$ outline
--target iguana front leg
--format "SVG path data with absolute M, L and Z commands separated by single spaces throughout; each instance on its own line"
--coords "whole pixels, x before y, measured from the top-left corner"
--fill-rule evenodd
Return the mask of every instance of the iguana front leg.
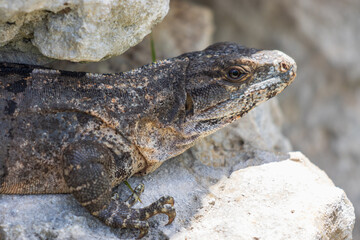
M 143 237 L 148 232 L 149 226 L 146 220 L 152 216 L 161 213 L 167 214 L 169 218 L 168 225 L 172 222 L 176 214 L 173 207 L 174 201 L 172 197 L 163 197 L 158 200 L 147 207 L 139 209 L 135 209 L 131 208 L 136 201 L 136 197 L 134 194 L 125 202 L 121 202 L 116 198 L 112 198 L 112 191 L 110 175 L 110 167 L 113 167 L 114 161 L 114 157 L 111 151 L 103 145 L 92 142 L 80 142 L 69 145 L 63 152 L 64 177 L 70 191 L 79 202 L 83 206 L 92 214 L 111 227 L 128 228 L 136 228 L 140 230 L 139 238 Z M 141 194 L 144 188 L 138 187 L 135 193 L 136 195 Z

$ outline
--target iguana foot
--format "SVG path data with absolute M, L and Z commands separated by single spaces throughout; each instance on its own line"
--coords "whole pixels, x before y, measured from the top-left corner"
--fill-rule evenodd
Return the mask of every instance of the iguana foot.
M 168 222 L 166 225 L 172 223 L 176 215 L 176 212 L 173 206 L 174 204 L 174 200 L 171 196 L 162 197 L 153 203 L 146 207 L 138 209 L 131 208 L 136 202 L 141 193 L 144 191 L 144 186 L 145 185 L 141 184 L 135 188 L 134 192 L 125 202 L 121 202 L 118 197 L 113 197 L 109 205 L 105 209 L 101 210 L 97 216 L 99 218 L 108 225 L 112 227 L 123 228 L 136 228 L 140 230 L 139 239 L 143 237 L 147 234 L 149 229 L 149 225 L 146 220 L 155 215 L 162 213 L 168 215 Z
M 63 154 L 64 170 L 64 178 L 70 191 L 80 204 L 89 210 L 91 214 L 95 216 L 109 226 L 119 228 L 136 228 L 140 230 L 139 239 L 148 233 L 149 225 L 147 219 L 157 214 L 162 213 L 167 215 L 169 219 L 168 225 L 175 219 L 174 199 L 171 197 L 163 197 L 145 208 L 137 209 L 132 208 L 139 196 L 144 191 L 144 186 L 140 185 L 136 187 L 134 192 L 125 202 L 121 202 L 118 196 L 112 196 L 112 188 L 108 166 L 114 163 L 114 158 L 111 151 L 103 145 L 90 142 L 77 142 L 69 146 L 65 149 Z

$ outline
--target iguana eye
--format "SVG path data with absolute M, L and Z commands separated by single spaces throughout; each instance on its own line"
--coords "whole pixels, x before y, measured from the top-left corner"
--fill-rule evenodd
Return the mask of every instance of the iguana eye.
M 244 80 L 248 74 L 248 71 L 247 71 L 243 68 L 239 66 L 234 66 L 227 69 L 226 77 L 227 79 L 228 80 L 232 82 L 238 82 Z

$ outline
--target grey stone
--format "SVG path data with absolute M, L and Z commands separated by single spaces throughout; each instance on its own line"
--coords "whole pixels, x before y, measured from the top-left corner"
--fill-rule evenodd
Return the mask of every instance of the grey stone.
M 142 181 L 145 185 L 145 191 L 141 197 L 142 203 L 137 203 L 135 207 L 145 206 L 164 195 L 174 196 L 177 216 L 172 225 L 164 226 L 168 217 L 159 215 L 150 219 L 151 231 L 145 239 L 204 239 L 249 239 L 253 237 L 268 239 L 319 239 L 351 239 L 351 234 L 354 223 L 354 209 L 342 190 L 335 187 L 325 173 L 316 167 L 300 153 L 291 153 L 287 156 L 259 150 L 237 153 L 243 157 L 238 159 L 238 165 L 242 166 L 234 168 L 228 163 L 220 167 L 211 167 L 194 158 L 190 152 L 166 162 L 154 173 L 143 178 L 131 178 L 129 182 L 134 187 Z M 138 232 L 131 230 L 109 228 L 93 217 L 69 195 L 49 195 L 15 196 L 3 195 L 0 199 L 0 226 L 6 239 L 123 239 L 136 237 Z M 119 189 L 121 198 L 125 198 L 131 192 L 122 184 Z M 243 168 L 247 162 L 255 166 Z
M 39 0 L 29 1 L 18 0 L 12 1 L 0 0 L 0 29 L 2 33 L 0 37 L 0 46 L 11 45 L 12 51 L 19 50 L 16 46 L 17 42 L 21 42 L 25 39 L 32 40 L 27 42 L 27 48 L 31 50 L 32 44 L 37 47 L 42 54 L 50 58 L 70 60 L 75 62 L 84 61 L 98 61 L 124 52 L 130 47 L 135 45 L 141 41 L 145 36 L 151 32 L 152 27 L 161 21 L 168 12 L 169 0 L 153 0 L 149 1 L 141 0 L 134 1 L 130 0 L 123 1 L 111 0 L 106 2 L 94 0 L 84 2 L 75 0 L 61 1 L 43 1 Z
M 216 183 L 209 187 L 208 192 L 201 200 L 202 205 L 191 218 L 190 223 L 183 229 L 171 237 L 171 239 L 237 239 L 241 240 L 252 239 L 351 239 L 355 220 L 354 209 L 343 190 L 336 188 L 324 172 L 319 169 L 300 153 L 292 152 L 287 160 L 247 168 L 232 172 L 228 178 L 222 178 Z
M 174 57 L 186 52 L 201 50 L 207 47 L 213 42 L 212 37 L 214 29 L 213 16 L 212 12 L 208 8 L 185 1 L 179 0 L 174 0 L 170 2 L 170 10 L 168 14 L 161 23 L 154 27 L 152 34 L 155 46 L 157 60 Z M 55 61 L 47 66 L 55 68 L 74 71 L 81 71 L 103 73 L 110 73 L 127 71 L 132 69 L 152 62 L 150 43 L 150 38 L 148 35 L 141 43 L 131 48 L 120 56 L 114 57 L 102 62 L 85 64 L 81 63 L 71 63 L 67 61 Z

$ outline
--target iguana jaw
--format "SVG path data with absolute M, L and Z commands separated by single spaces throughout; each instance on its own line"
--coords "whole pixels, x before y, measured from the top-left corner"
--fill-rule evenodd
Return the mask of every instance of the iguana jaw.
M 272 86 L 282 84 L 281 78 L 277 77 L 273 78 L 267 80 L 262 83 L 258 83 L 253 85 L 243 93 L 240 94 L 231 99 L 221 102 L 216 105 L 203 110 L 199 114 L 188 119 L 190 121 L 199 121 L 223 118 L 227 116 L 235 116 L 242 115 L 241 113 L 246 109 L 244 105 L 247 103 L 246 99 L 252 96 L 258 96 L 262 98 L 257 100 L 254 107 L 264 101 L 268 100 L 267 96 L 260 93 L 263 92 L 267 89 L 261 89 L 264 83 L 265 84 L 270 87 Z M 214 113 L 218 114 L 214 119 Z M 255 102 L 255 99 L 252 101 Z M 235 104 L 235 109 L 234 107 Z

